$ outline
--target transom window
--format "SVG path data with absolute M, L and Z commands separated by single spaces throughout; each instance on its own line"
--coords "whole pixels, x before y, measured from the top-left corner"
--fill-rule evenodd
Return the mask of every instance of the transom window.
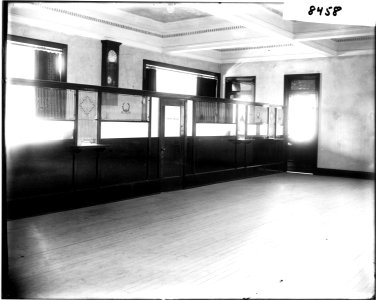
M 144 60 L 144 68 L 143 89 L 146 90 L 168 93 L 183 94 L 197 96 L 219 97 L 219 82 L 220 74 L 212 72 L 173 65 L 151 61 Z
M 11 35 L 8 35 L 7 52 L 7 78 L 20 78 L 29 79 L 46 80 L 66 82 L 67 49 L 67 45 Z

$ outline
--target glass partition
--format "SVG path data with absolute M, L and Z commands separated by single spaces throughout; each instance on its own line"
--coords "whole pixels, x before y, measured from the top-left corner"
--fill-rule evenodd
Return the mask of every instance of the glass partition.
M 246 108 L 248 108 L 247 127 L 247 134 L 248 136 L 252 136 L 267 137 L 268 133 L 268 107 L 258 105 L 254 106 L 250 105 Z
M 8 85 L 6 99 L 6 139 L 7 145 L 13 145 L 40 142 L 51 140 L 76 139 L 78 146 L 97 145 L 99 136 L 103 139 L 128 138 L 143 138 L 159 136 L 159 127 L 160 99 L 155 97 L 83 90 L 15 85 Z M 186 130 L 187 136 L 192 136 L 194 128 L 197 136 L 238 136 L 241 140 L 250 137 L 281 137 L 284 133 L 284 111 L 282 107 L 257 103 L 236 103 L 212 101 L 201 101 L 192 99 L 186 101 Z M 181 122 L 178 117 L 177 111 L 165 111 L 171 122 Z M 170 131 L 173 126 L 166 121 L 164 130 L 168 136 L 178 136 L 178 133 Z M 101 107 L 97 106 L 101 103 Z
M 268 120 L 268 137 L 271 138 L 275 138 L 276 134 L 276 115 L 275 108 L 273 107 L 269 107 L 268 109 L 269 113 Z
M 111 93 L 102 93 L 101 118 L 101 139 L 124 138 L 139 138 L 148 137 L 148 129 L 150 97 L 135 95 L 131 95 Z M 152 125 L 152 136 L 158 136 L 158 127 L 159 105 L 159 98 L 153 98 L 152 105 L 153 124 Z
M 279 137 L 284 135 L 284 112 L 282 108 L 281 107 L 277 107 L 279 108 L 276 108 L 276 136 Z
M 195 107 L 194 116 L 196 123 L 196 136 L 236 136 L 236 111 L 235 104 L 230 103 L 208 102 L 200 102 L 195 102 Z
M 219 103 L 214 101 L 212 102 L 197 102 L 195 106 L 195 117 L 196 123 L 236 123 L 234 104 L 230 103 Z
M 101 127 L 101 139 L 126 138 L 143 138 L 148 137 L 148 122 L 102 122 Z
M 236 134 L 236 124 L 230 124 L 210 123 L 200 123 L 196 124 L 196 136 L 235 136 Z
M 238 109 L 238 130 L 237 134 L 239 139 L 245 139 L 246 135 L 246 105 L 239 104 L 237 105 Z
M 147 98 L 142 96 L 134 95 L 129 95 L 109 93 L 102 93 L 102 108 L 101 116 L 102 120 L 134 121 L 148 121 L 148 108 L 149 102 Z
M 75 91 L 55 88 L 44 88 L 29 86 L 7 85 L 6 94 L 5 129 L 6 145 L 9 147 L 26 144 L 38 143 L 55 140 L 73 139 L 75 114 Z

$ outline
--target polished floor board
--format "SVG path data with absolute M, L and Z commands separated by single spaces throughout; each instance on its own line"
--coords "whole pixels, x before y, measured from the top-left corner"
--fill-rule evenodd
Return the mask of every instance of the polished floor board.
M 177 191 L 18 220 L 8 221 L 9 272 L 18 297 L 23 298 L 222 298 L 264 297 L 269 298 L 362 298 L 371 296 L 374 288 L 374 182 L 365 180 L 285 173 L 246 179 Z

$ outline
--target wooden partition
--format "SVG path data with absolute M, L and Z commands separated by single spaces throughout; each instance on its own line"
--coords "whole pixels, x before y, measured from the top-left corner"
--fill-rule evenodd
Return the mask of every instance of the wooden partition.
M 286 147 L 283 132 L 283 107 L 260 103 L 250 103 L 225 99 L 167 94 L 146 91 L 18 79 L 13 79 L 7 83 L 6 114 L 5 132 L 6 136 L 5 192 L 9 219 L 13 218 L 123 199 L 167 190 L 185 188 L 227 180 L 284 171 L 286 162 L 285 151 Z M 19 111 L 17 106 L 9 103 L 17 103 L 18 99 L 22 99 L 24 107 L 29 107 L 28 115 Z M 30 122 L 27 127 L 15 130 L 18 118 L 22 117 Z M 38 130 L 41 136 L 35 135 Z

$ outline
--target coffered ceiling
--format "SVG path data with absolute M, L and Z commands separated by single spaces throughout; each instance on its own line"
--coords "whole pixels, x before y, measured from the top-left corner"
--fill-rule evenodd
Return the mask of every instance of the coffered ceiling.
M 129 46 L 175 55 L 188 57 L 218 63 L 234 63 L 248 61 L 280 60 L 332 56 L 361 55 L 374 53 L 374 27 L 319 24 L 284 20 L 282 3 L 166 3 L 131 3 L 121 2 L 91 3 L 87 2 L 75 3 L 28 3 L 12 3 L 9 8 L 9 29 L 13 23 L 20 23 L 71 34 L 99 39 L 107 39 L 117 41 Z
M 132 4 L 128 5 L 128 7 L 124 6 L 121 10 L 138 16 L 148 18 L 158 22 L 167 23 L 181 21 L 203 17 L 207 17 L 210 15 L 192 7 L 182 7 L 178 5 L 172 3 L 163 5 L 159 4 Z

